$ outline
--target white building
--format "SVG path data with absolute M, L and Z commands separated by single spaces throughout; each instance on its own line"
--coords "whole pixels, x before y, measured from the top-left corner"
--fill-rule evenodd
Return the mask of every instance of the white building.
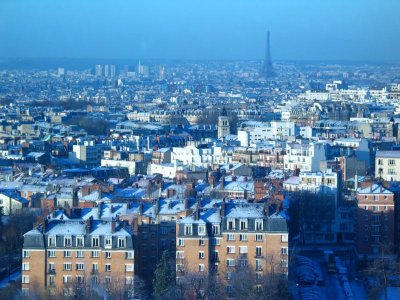
M 387 181 L 400 181 L 400 151 L 377 151 L 375 158 L 375 178 L 381 178 Z
M 304 172 L 318 172 L 320 169 L 320 162 L 327 159 L 326 158 L 325 144 L 319 143 L 309 142 L 311 143 L 288 143 L 286 146 L 286 153 L 284 157 L 284 169 L 293 171 L 297 169 Z
M 241 128 L 238 129 L 238 139 L 242 147 L 247 147 L 251 144 L 268 140 L 281 139 L 279 140 L 287 139 L 295 134 L 295 125 L 293 122 L 277 121 L 271 121 L 270 123 L 253 121 L 248 121 L 241 124 Z

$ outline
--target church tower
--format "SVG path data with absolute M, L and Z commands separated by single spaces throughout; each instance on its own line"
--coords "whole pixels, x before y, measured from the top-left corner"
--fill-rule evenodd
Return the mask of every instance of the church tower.
M 218 118 L 218 139 L 221 139 L 230 134 L 230 125 L 228 116 L 225 108 L 223 108 L 223 109 L 220 116 Z

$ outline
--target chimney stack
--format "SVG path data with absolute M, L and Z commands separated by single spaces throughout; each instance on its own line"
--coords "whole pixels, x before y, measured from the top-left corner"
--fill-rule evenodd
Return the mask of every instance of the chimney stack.
M 221 217 L 225 217 L 225 204 L 226 206 L 225 202 L 225 198 L 224 198 L 221 204 L 220 213 Z
M 113 217 L 112 219 L 111 224 L 111 232 L 114 233 L 115 233 L 116 229 L 116 221 Z

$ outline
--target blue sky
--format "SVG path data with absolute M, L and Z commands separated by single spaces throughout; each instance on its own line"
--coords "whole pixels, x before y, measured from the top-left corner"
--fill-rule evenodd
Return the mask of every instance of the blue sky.
M 236 0 L 108 0 L 0 0 L 0 57 L 22 57 L 26 58 L 55 57 L 65 58 L 190 59 L 262 59 L 264 54 L 266 30 L 271 30 L 271 50 L 273 59 L 306 60 L 366 60 L 372 61 L 389 60 L 400 61 L 400 0 Z

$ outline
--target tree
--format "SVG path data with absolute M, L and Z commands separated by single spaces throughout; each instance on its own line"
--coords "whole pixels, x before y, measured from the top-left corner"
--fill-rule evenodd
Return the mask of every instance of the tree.
M 383 299 L 387 300 L 388 298 L 387 290 L 390 285 L 390 277 L 400 275 L 400 267 L 393 256 L 392 245 L 383 245 L 382 243 L 381 247 L 380 255 L 371 262 L 364 272 L 370 283 L 368 290 L 368 298 L 373 299 L 383 298 Z
M 169 289 L 171 289 L 175 284 L 175 275 L 174 268 L 171 267 L 168 251 L 165 249 L 162 256 L 160 261 L 157 265 L 155 272 L 155 276 L 153 282 L 153 294 L 155 299 L 164 299 Z

